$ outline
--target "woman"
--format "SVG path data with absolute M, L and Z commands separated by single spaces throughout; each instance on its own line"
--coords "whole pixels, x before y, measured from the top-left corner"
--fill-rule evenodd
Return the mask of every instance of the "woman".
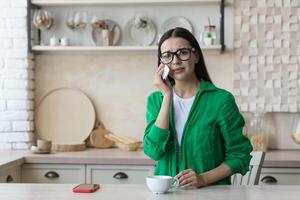
M 236 173 L 240 173 L 243 175 L 247 172 L 251 156 L 252 147 L 248 139 L 241 133 L 244 125 L 244 120 L 237 107 L 233 96 L 228 92 L 214 86 L 208 74 L 200 47 L 197 41 L 189 31 L 183 28 L 176 28 L 168 31 L 162 36 L 159 42 L 158 55 L 158 68 L 155 73 L 154 84 L 160 91 L 154 92 L 148 96 L 146 116 L 147 125 L 145 129 L 144 140 L 144 152 L 151 158 L 158 161 L 155 171 L 155 175 L 165 175 L 176 176 L 181 186 L 186 187 L 201 187 L 212 184 L 230 184 L 230 176 Z M 164 65 L 168 66 L 170 70 L 167 80 L 162 79 Z

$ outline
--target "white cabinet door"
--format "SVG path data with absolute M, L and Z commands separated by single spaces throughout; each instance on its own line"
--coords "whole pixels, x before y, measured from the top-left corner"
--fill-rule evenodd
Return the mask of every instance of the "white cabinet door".
M 300 168 L 263 168 L 261 173 L 259 185 L 268 185 L 272 184 L 279 185 L 300 185 Z
M 8 168 L 3 170 L 2 172 L 1 170 L 0 177 L 0 182 L 3 183 L 16 183 L 20 182 L 20 179 L 21 169 L 18 165 L 17 167 Z
M 67 164 L 25 164 L 22 166 L 21 177 L 21 182 L 24 183 L 85 183 L 85 165 L 83 164 L 79 165 Z
M 147 175 L 151 175 L 153 174 L 154 166 L 141 166 L 119 165 L 87 165 L 87 173 L 86 175 L 87 179 L 87 183 L 92 183 L 119 184 L 143 184 L 145 183 L 145 179 Z

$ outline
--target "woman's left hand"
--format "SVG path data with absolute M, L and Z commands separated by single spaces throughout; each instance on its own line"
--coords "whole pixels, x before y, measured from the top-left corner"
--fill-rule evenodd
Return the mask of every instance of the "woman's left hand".
M 198 187 L 198 188 L 206 186 L 206 184 L 203 175 L 200 174 L 200 175 L 196 173 L 196 172 L 191 169 L 187 169 L 177 174 L 176 178 L 178 179 L 179 183 L 180 186 L 185 187 Z

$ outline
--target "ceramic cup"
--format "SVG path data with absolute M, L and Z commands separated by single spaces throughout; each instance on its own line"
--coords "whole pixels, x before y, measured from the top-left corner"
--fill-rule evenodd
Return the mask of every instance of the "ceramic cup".
M 49 44 L 50 42 L 50 46 L 57 46 L 59 43 L 59 39 L 55 37 L 51 37 L 50 40 Z
M 37 146 L 38 150 L 43 151 L 49 151 L 51 150 L 52 142 L 53 141 L 45 140 L 38 139 L 37 142 Z
M 64 37 L 60 39 L 60 45 L 63 46 L 68 46 L 69 43 L 68 38 Z
M 168 190 L 177 186 L 178 185 L 178 181 L 176 178 L 169 176 L 164 176 L 158 175 L 156 176 L 147 176 L 146 178 L 146 182 L 149 189 L 152 193 L 159 194 L 167 192 Z

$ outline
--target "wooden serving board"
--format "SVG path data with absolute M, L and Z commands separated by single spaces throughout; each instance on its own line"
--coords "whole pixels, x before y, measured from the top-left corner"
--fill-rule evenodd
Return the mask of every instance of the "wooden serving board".
M 52 146 L 52 150 L 57 152 L 61 152 L 78 151 L 82 151 L 86 149 L 86 144 L 84 143 L 79 143 L 77 144 L 53 144 Z
M 60 88 L 54 90 L 45 95 L 39 104 L 36 113 L 36 118 L 35 123 L 37 132 L 41 139 L 50 140 L 55 144 L 81 144 L 89 135 L 93 129 L 95 121 L 95 111 L 92 103 L 88 97 L 81 91 L 77 89 L 67 88 Z

